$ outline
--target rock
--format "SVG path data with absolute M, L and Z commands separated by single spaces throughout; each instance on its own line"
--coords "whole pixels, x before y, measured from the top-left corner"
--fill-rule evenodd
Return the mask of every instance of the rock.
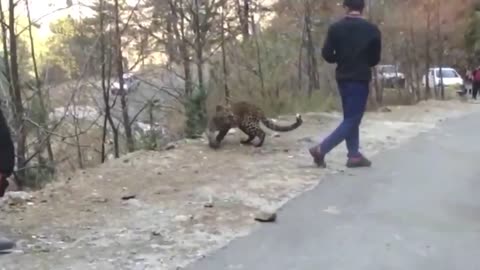
M 280 136 L 280 134 L 278 133 L 273 133 L 272 136 L 274 138 L 279 138 Z
M 311 137 L 305 137 L 298 140 L 300 142 L 309 143 L 313 143 L 315 142 L 313 138 Z
M 108 198 L 101 197 L 99 196 L 95 196 L 97 197 L 92 197 L 91 200 L 92 203 L 106 203 L 108 202 Z
M 158 250 L 156 249 L 160 249 L 163 247 L 161 245 L 157 244 L 152 244 L 150 245 L 151 249 Z
M 323 210 L 325 212 L 329 214 L 336 215 L 338 215 L 342 212 L 335 206 L 328 206 L 327 208 Z
M 209 197 L 208 203 L 207 201 L 204 205 L 205 208 L 212 208 L 214 207 L 213 198 L 214 197 L 210 196 Z
M 204 207 L 207 208 L 213 208 L 214 206 L 213 202 L 208 202 L 204 204 Z
M 175 143 L 168 143 L 164 149 L 168 151 L 168 150 L 172 150 L 178 147 L 177 146 Z
M 275 222 L 277 217 L 276 213 L 274 212 L 261 211 L 257 213 L 254 218 L 256 220 L 254 221 L 265 222 Z
M 193 216 L 192 216 L 179 215 L 175 217 L 174 220 L 178 222 L 184 222 L 190 220 L 194 219 L 193 218 Z
M 123 163 L 127 163 L 131 161 L 127 158 L 126 157 L 123 161 Z
M 379 109 L 380 112 L 385 113 L 391 112 L 393 111 L 389 108 L 387 107 L 383 107 Z
M 162 236 L 162 234 L 159 230 L 156 230 L 152 231 L 152 236 Z
M 4 200 L 10 205 L 22 205 L 32 201 L 33 200 L 33 196 L 30 194 L 26 192 L 21 191 L 17 191 L 15 192 L 10 192 L 6 193 L 5 198 Z
M 128 199 L 130 200 L 125 200 L 121 203 L 124 205 L 133 207 L 138 208 L 144 207 L 143 206 L 143 205 L 139 200 L 135 199 Z
M 41 243 L 43 244 L 37 244 L 33 245 L 30 249 L 34 252 L 39 253 L 47 253 L 51 252 L 50 246 L 49 248 L 46 244 Z
M 122 197 L 121 199 L 125 201 L 128 200 L 135 199 L 136 197 L 136 195 L 132 194 L 133 195 L 128 195 L 122 196 Z

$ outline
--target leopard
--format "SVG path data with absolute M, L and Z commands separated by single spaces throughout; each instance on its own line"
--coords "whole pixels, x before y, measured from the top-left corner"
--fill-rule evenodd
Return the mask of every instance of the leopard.
M 239 142 L 243 145 L 248 145 L 253 144 L 254 147 L 262 147 L 265 141 L 266 133 L 260 126 L 260 122 L 270 129 L 277 132 L 288 132 L 296 129 L 302 125 L 303 121 L 300 114 L 296 114 L 296 120 L 293 124 L 285 126 L 278 125 L 271 119 L 266 117 L 265 112 L 257 106 L 251 103 L 244 101 L 240 101 L 225 105 L 216 105 L 215 112 L 208 122 L 207 134 L 210 147 L 215 149 L 220 147 L 221 143 L 232 127 L 239 129 L 249 137 Z M 258 143 L 254 144 L 252 143 L 255 138 L 259 139 Z M 213 134 L 218 131 L 218 133 L 215 138 Z

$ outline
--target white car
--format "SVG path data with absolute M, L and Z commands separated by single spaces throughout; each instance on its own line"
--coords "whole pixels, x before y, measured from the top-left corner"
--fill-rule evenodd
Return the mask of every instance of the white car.
M 137 90 L 138 86 L 139 86 L 140 82 L 132 73 L 125 73 L 124 75 L 123 73 L 124 86 L 123 90 L 124 88 L 125 93 L 128 93 Z M 111 84 L 111 88 L 112 94 L 120 94 L 119 92 L 120 88 L 120 84 L 117 79 Z
M 464 85 L 464 81 L 462 77 L 460 75 L 455 69 L 448 67 L 442 67 L 440 73 L 440 68 L 436 67 L 437 68 L 430 68 L 428 75 L 429 85 L 433 87 L 435 86 L 439 86 L 443 79 L 443 85 L 446 86 L 456 86 L 463 87 Z M 426 76 L 424 76 L 422 82 L 425 87 L 426 84 Z
M 377 68 L 378 75 L 378 79 L 382 82 L 385 87 L 395 88 L 395 86 L 405 87 L 405 74 L 401 72 L 400 71 L 397 65 L 378 65 Z

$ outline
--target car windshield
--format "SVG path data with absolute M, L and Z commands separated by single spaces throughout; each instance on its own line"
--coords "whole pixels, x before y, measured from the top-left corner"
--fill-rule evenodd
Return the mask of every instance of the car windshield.
M 384 73 L 396 73 L 399 71 L 394 67 L 396 66 L 384 66 L 381 68 L 381 72 Z
M 436 74 L 437 77 L 450 78 L 454 78 L 458 77 L 457 73 L 453 70 L 449 69 L 442 69 L 442 73 L 441 74 L 439 69 L 438 71 L 437 69 Z M 440 75 L 442 74 L 443 76 Z

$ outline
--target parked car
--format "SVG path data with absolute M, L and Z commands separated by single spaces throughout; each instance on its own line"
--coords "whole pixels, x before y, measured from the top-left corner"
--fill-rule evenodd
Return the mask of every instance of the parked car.
M 124 85 L 123 90 L 126 92 L 123 94 L 127 94 L 130 92 L 135 91 L 138 87 L 140 83 L 140 81 L 136 78 L 134 74 L 130 73 L 126 73 L 124 74 L 123 75 Z M 111 86 L 111 93 L 115 95 L 120 94 L 120 84 L 118 80 L 118 79 L 112 83 Z
M 442 81 L 444 86 L 450 86 L 457 87 L 463 89 L 465 84 L 463 79 L 460 75 L 454 68 L 446 67 L 439 68 L 438 66 L 434 68 L 430 68 L 428 76 L 423 76 L 422 84 L 425 86 L 426 85 L 426 81 L 428 78 L 429 85 L 433 87 L 440 86 Z
M 377 68 L 377 72 L 379 81 L 383 84 L 384 87 L 388 88 L 392 88 L 399 87 L 404 88 L 405 86 L 405 74 L 401 72 L 400 71 L 397 65 L 378 65 Z

